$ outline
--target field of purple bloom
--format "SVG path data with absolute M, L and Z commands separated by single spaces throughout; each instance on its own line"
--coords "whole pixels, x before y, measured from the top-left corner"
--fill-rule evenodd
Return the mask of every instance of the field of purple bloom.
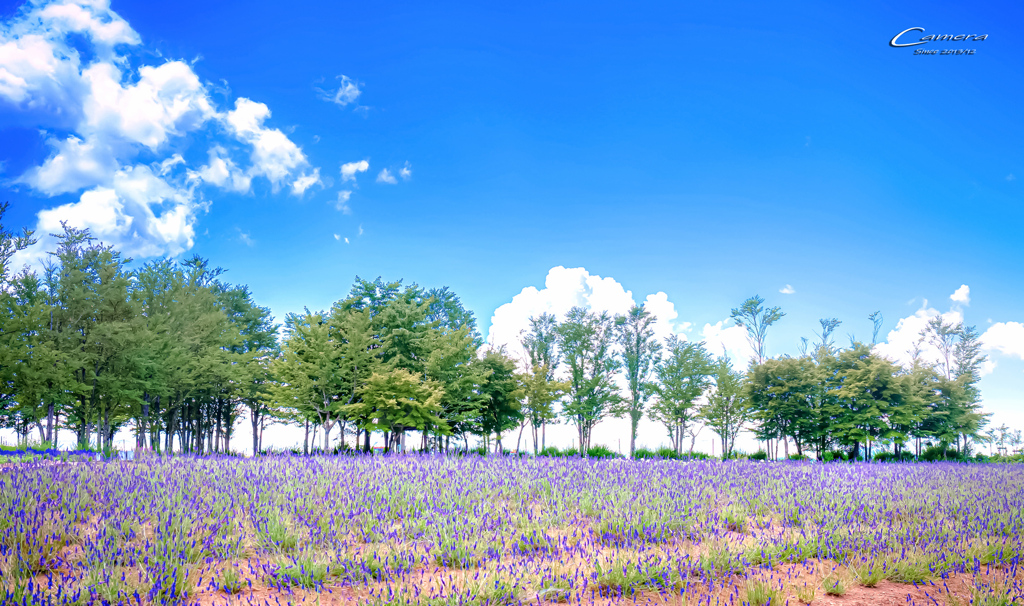
M 1024 579 L 1019 566 L 1024 547 L 1024 468 L 1018 465 L 783 463 L 743 461 L 647 461 L 422 455 L 333 457 L 189 458 L 17 465 L 0 471 L 0 602 L 7 604 L 467 604 L 624 603 L 677 604 L 1020 604 Z

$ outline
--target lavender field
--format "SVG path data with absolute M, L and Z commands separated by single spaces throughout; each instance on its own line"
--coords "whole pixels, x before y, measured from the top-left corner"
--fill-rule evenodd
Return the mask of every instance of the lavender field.
M 700 462 L 409 456 L 318 458 L 180 458 L 136 462 L 21 464 L 0 471 L 0 597 L 3 604 L 542 604 L 546 603 L 753 604 L 1020 604 L 1024 582 L 1019 565 L 1024 527 L 1024 469 L 1017 465 Z

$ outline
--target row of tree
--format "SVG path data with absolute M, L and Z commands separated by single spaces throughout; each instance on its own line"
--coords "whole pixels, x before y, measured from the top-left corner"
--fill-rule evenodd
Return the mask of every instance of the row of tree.
M 180 263 L 162 259 L 134 267 L 114 249 L 96 242 L 87 232 L 66 227 L 41 271 L 10 272 L 11 256 L 33 243 L 32 233 L 13 234 L 0 227 L 0 423 L 27 438 L 34 429 L 41 440 L 53 442 L 60 427 L 75 432 L 79 443 L 108 447 L 119 428 L 130 427 L 139 447 L 199 453 L 230 450 L 235 423 L 247 413 L 255 452 L 261 451 L 263 431 L 272 423 L 295 423 L 305 428 L 304 448 L 369 447 L 372 432 L 381 432 L 386 448 L 469 449 L 469 436 L 477 436 L 486 448 L 503 449 L 502 438 L 515 431 L 517 451 L 528 428 L 535 453 L 545 447 L 547 425 L 564 421 L 575 428 L 581 453 L 590 448 L 595 426 L 611 416 L 630 420 L 630 455 L 635 451 L 638 425 L 644 416 L 663 425 L 677 454 L 693 449 L 698 433 L 706 426 L 718 436 L 723 456 L 733 453 L 739 432 L 751 429 L 774 459 L 794 447 L 797 454 L 842 448 L 866 457 L 879 445 L 919 452 L 923 440 L 966 450 L 981 437 L 986 418 L 980 411 L 979 368 L 984 361 L 975 328 L 931 320 L 905 369 L 874 353 L 871 346 L 853 341 L 848 348 L 837 348 L 832 337 L 839 320 L 822 320 L 818 340 L 798 357 L 766 357 L 766 331 L 785 314 L 754 296 L 732 311 L 732 319 L 747 331 L 753 356 L 742 372 L 726 357 L 714 357 L 702 344 L 675 337 L 656 339 L 652 314 L 638 305 L 618 317 L 576 306 L 561 319 L 547 313 L 531 319 L 520 340 L 526 359 L 516 360 L 503 350 L 484 346 L 473 315 L 449 289 L 357 279 L 349 294 L 327 310 L 288 315 L 280 328 L 266 309 L 255 304 L 247 288 L 224 282 L 222 272 L 196 256 Z M 938 364 L 926 363 L 920 351 L 927 345 L 940 354 Z M 882 323 L 875 313 L 873 344 Z M 413 431 L 420 444 L 406 444 Z
M 221 280 L 222 272 L 196 256 L 180 263 L 167 260 L 152 261 L 132 270 L 118 251 L 96 242 L 89 233 L 66 226 L 40 272 L 25 270 L 12 275 L 10 264 L 14 253 L 34 243 L 32 232 L 13 234 L 0 228 L 0 426 L 12 428 L 25 440 L 34 429 L 41 441 L 55 443 L 59 428 L 74 431 L 78 444 L 110 449 L 114 435 L 123 427 L 131 427 L 140 447 L 171 450 L 176 438 L 179 450 L 194 452 L 229 450 L 232 428 L 246 406 L 257 419 L 265 411 L 269 364 L 277 350 L 276 329 L 268 310 L 255 304 L 246 286 L 233 286 Z

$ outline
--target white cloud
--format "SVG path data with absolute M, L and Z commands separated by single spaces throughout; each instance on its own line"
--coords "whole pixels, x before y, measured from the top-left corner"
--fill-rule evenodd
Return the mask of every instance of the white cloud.
M 320 98 L 343 107 L 355 101 L 360 95 L 362 91 L 359 88 L 359 84 L 343 74 L 337 77 L 340 82 L 338 88 L 333 90 L 327 90 L 319 88 L 315 88 Z
M 139 52 L 142 39 L 104 0 L 38 0 L 26 4 L 0 26 L 0 111 L 21 113 L 38 125 L 52 151 L 47 160 L 16 178 L 47 197 L 80 192 L 78 200 L 39 212 L 37 234 L 58 230 L 60 218 L 77 227 L 87 227 L 103 241 L 138 257 L 179 253 L 191 247 L 197 211 L 208 204 L 193 189 L 203 184 L 242 193 L 249 191 L 253 177 L 266 177 L 276 190 L 286 183 L 297 196 L 319 182 L 319 170 L 311 167 L 301 149 L 280 131 L 264 125 L 271 112 L 264 104 L 238 98 L 234 111 L 219 110 L 190 64 L 174 59 L 154 66 L 146 63 L 155 53 Z M 182 156 L 191 140 L 211 140 L 207 165 L 189 169 Z M 39 260 L 39 247 L 21 254 L 15 261 Z M 248 150 L 249 163 L 238 162 L 237 153 Z M 228 137 L 217 125 L 226 125 Z
M 342 237 L 338 234 L 333 234 L 334 239 L 337 241 L 339 241 L 341 238 Z
M 304 173 L 295 180 L 292 185 L 292 192 L 294 195 L 301 196 L 308 189 L 313 186 L 321 183 L 319 171 L 320 171 L 319 167 L 313 169 L 312 173 L 308 174 Z
M 336 210 L 343 212 L 345 214 L 351 214 L 351 210 L 348 204 L 348 202 L 351 196 L 352 192 L 351 190 L 340 190 L 334 203 Z
M 341 165 L 341 170 L 342 183 L 349 181 L 355 181 L 357 173 L 365 172 L 369 169 L 369 164 L 367 160 L 361 160 L 361 161 L 345 163 Z
M 964 321 L 962 313 L 956 309 L 943 313 L 927 306 L 927 299 L 924 303 L 913 315 L 900 319 L 893 330 L 889 332 L 884 342 L 878 343 L 874 346 L 874 352 L 887 358 L 903 366 L 910 366 L 912 362 L 912 353 L 921 338 L 921 334 L 926 328 L 929 321 L 936 317 L 941 316 L 946 324 L 956 324 Z M 926 342 L 922 342 L 920 356 L 923 363 L 936 364 L 940 361 L 939 350 Z
M 377 183 L 397 184 L 397 179 L 391 173 L 387 168 L 381 170 L 376 179 Z
M 407 181 L 411 179 L 412 173 L 410 162 L 406 161 L 404 166 L 399 170 L 399 175 L 403 180 Z
M 251 237 L 249 233 L 244 232 L 239 229 L 239 240 L 248 246 L 251 247 L 255 245 L 254 241 Z
M 783 288 L 779 290 L 780 293 L 785 294 L 793 294 L 796 292 L 794 288 L 789 284 L 786 284 Z
M 969 305 L 970 301 L 970 289 L 968 285 L 964 284 L 959 287 L 949 298 L 955 303 L 959 303 Z
M 102 242 L 117 243 L 121 252 L 128 256 L 145 257 L 167 254 L 177 255 L 193 246 L 195 214 L 205 206 L 191 187 L 176 185 L 147 165 L 138 165 L 117 171 L 110 186 L 99 186 L 84 192 L 77 201 L 38 212 L 37 235 L 39 239 L 35 245 L 17 254 L 11 263 L 16 267 L 39 264 L 55 243 L 50 234 L 62 232 L 61 221 L 80 229 L 87 229 Z
M 706 349 L 712 354 L 718 357 L 728 355 L 734 369 L 741 369 L 746 368 L 748 362 L 755 353 L 749 342 L 746 329 L 733 323 L 729 320 L 722 320 L 714 324 L 706 323 L 702 330 L 702 339 L 706 345 Z
M 349 244 L 350 243 L 348 238 L 346 237 L 345 236 L 344 240 L 346 244 Z
M 363 235 L 364 231 L 363 227 L 361 224 L 358 229 L 358 234 L 359 236 Z
M 41 193 L 51 196 L 78 191 L 108 181 L 110 176 L 118 169 L 118 163 L 109 145 L 98 145 L 95 139 L 84 142 L 76 136 L 72 135 L 63 140 L 51 139 L 46 142 L 54 149 L 54 153 L 40 166 L 29 170 L 18 180 L 29 185 Z
M 246 98 L 238 98 L 234 109 L 226 114 L 225 121 L 239 139 L 250 144 L 252 148 L 250 156 L 252 163 L 250 174 L 264 176 L 277 188 L 286 178 L 298 170 L 308 165 L 308 161 L 300 148 L 278 129 L 264 127 L 263 122 L 271 116 L 269 108 L 265 104 L 256 102 Z
M 526 358 L 520 342 L 523 331 L 529 328 L 529 318 L 545 313 L 551 313 L 561 320 L 572 307 L 583 306 L 595 311 L 607 311 L 610 315 L 625 314 L 635 303 L 633 294 L 612 278 L 605 278 L 591 274 L 584 268 L 567 268 L 558 266 L 549 270 L 543 288 L 526 287 L 509 302 L 497 308 L 492 316 L 487 341 L 492 347 L 505 346 L 508 352 L 522 361 Z M 689 323 L 675 324 L 678 314 L 665 293 L 657 293 L 646 298 L 644 304 L 655 317 L 654 332 L 660 338 L 689 327 Z
M 198 174 L 203 181 L 224 189 L 241 193 L 249 192 L 251 185 L 251 177 L 239 168 L 228 156 L 227 150 L 220 146 L 215 146 L 209 150 L 209 163 L 199 169 Z
M 991 325 L 981 336 L 981 340 L 985 349 L 991 351 L 996 351 L 1004 355 L 1018 357 L 1024 360 L 1024 323 L 1012 322 L 999 322 Z

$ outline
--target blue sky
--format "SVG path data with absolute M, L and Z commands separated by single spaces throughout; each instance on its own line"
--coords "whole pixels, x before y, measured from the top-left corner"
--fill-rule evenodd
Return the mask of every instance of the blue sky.
M 587 276 L 611 277 L 638 300 L 662 291 L 677 312 L 672 329 L 699 339 L 745 297 L 758 292 L 789 313 L 769 338 L 770 353 L 792 353 L 823 316 L 842 318 L 841 333 L 871 338 L 867 314 L 877 309 L 886 317 L 883 336 L 919 312 L 954 313 L 987 332 L 994 367 L 984 380 L 985 399 L 1000 418 L 1024 428 L 1024 290 L 1023 123 L 1021 116 L 1024 7 L 1011 3 L 862 3 L 845 5 L 737 3 L 708 5 L 593 3 L 521 3 L 488 9 L 443 3 L 227 2 L 80 2 L 0 5 L 0 157 L 9 225 L 50 226 L 61 216 L 93 227 L 137 256 L 199 254 L 230 270 L 229 279 L 247 284 L 280 317 L 305 306 L 322 308 L 344 295 L 356 274 L 451 286 L 477 314 L 486 335 L 494 312 L 527 286 L 542 288 L 552 267 L 585 268 Z M 100 88 L 81 74 L 99 64 L 113 66 L 108 87 L 166 91 L 190 109 L 176 113 L 167 98 L 126 95 L 97 111 Z M 939 42 L 898 50 L 887 43 L 898 32 L 917 25 L 930 34 L 988 34 L 984 41 Z M 43 51 L 25 42 L 39 36 L 62 56 L 49 73 L 25 59 Z M 973 56 L 914 56 L 917 49 L 976 48 Z M 341 165 L 365 160 L 369 169 L 343 181 Z M 948 299 L 962 285 L 969 285 L 968 301 Z M 219 174 L 214 159 L 235 164 Z M 385 168 L 396 183 L 379 182 Z

